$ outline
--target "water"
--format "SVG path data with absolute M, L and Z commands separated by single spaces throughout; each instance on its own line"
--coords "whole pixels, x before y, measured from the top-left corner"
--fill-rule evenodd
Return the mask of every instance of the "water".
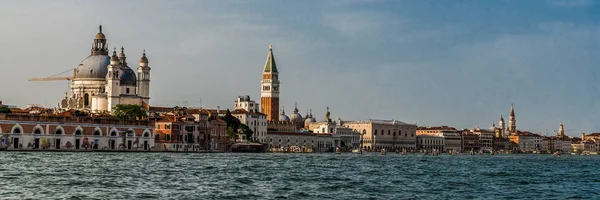
M 600 156 L 569 156 L 553 157 L 549 155 L 516 155 L 474 156 L 469 155 L 447 156 L 400 155 L 391 153 L 385 156 L 377 154 L 227 154 L 136 153 L 41 153 L 0 152 L 0 198 L 5 199 L 286 199 L 500 199 L 543 199 L 598 198 L 600 185 Z

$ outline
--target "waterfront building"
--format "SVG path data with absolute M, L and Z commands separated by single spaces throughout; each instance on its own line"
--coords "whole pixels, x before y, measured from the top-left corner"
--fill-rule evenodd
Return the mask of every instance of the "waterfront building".
M 463 151 L 479 151 L 480 149 L 480 134 L 476 134 L 473 132 L 467 129 L 463 129 L 461 134 L 462 140 L 462 147 Z
M 395 120 L 377 120 L 372 119 L 364 121 L 347 121 L 342 124 L 362 134 L 362 139 L 361 146 L 370 151 L 378 151 L 382 149 L 392 150 L 401 149 L 414 150 L 416 147 L 416 130 L 417 126 L 414 124 L 410 124 Z
M 328 147 L 333 148 L 333 143 L 330 138 L 324 137 L 318 137 L 317 134 L 308 132 L 284 132 L 270 131 L 267 135 L 267 142 L 269 151 L 274 152 L 309 152 L 322 151 Z M 318 145 L 322 145 L 323 147 L 318 148 Z
M 598 150 L 598 145 L 600 142 L 593 136 L 588 136 L 586 137 L 585 133 L 582 133 L 582 136 L 580 140 L 576 139 L 572 140 L 571 149 L 572 147 L 572 152 L 579 153 L 579 154 L 589 152 L 597 152 Z
M 319 125 L 320 126 L 312 130 L 312 132 L 320 135 L 328 134 L 332 135 L 332 138 L 334 147 L 339 147 L 343 150 L 351 150 L 359 147 L 360 143 L 360 132 L 351 128 L 343 126 L 343 121 L 339 118 L 334 122 L 325 121 L 321 122 L 318 122 Z
M 267 121 L 278 121 L 279 108 L 279 104 L 280 82 L 278 78 L 278 70 L 273 53 L 272 45 L 269 45 L 269 51 L 266 62 L 264 66 L 262 77 L 261 86 L 261 105 L 262 113 L 267 114 Z
M 156 132 L 155 139 L 157 146 L 156 151 L 196 151 L 201 150 L 224 151 L 228 149 L 229 140 L 226 135 L 226 123 L 217 117 L 217 114 L 205 109 L 174 107 L 169 111 L 155 117 L 155 122 L 154 124 Z M 157 107 L 151 107 L 150 111 L 165 111 L 169 109 Z
M 427 144 L 429 138 L 425 138 L 419 141 L 419 136 L 428 136 L 443 137 L 443 148 L 438 148 L 438 150 L 445 151 L 451 150 L 456 151 L 462 151 L 462 142 L 461 133 L 453 127 L 443 126 L 438 127 L 417 127 L 416 133 L 417 135 L 417 148 L 419 148 L 419 144 L 423 145 L 424 143 Z M 435 143 L 435 140 L 430 141 Z
M 416 142 L 417 149 L 426 150 L 430 151 L 433 150 L 437 150 L 441 152 L 443 152 L 447 150 L 443 147 L 445 147 L 444 138 L 441 134 L 420 134 L 422 135 L 417 135 Z
M 99 31 L 94 38 L 90 56 L 86 57 L 74 70 L 71 86 L 70 97 L 66 92 L 64 97 L 60 102 L 57 108 L 63 111 L 73 109 L 80 110 L 84 110 L 95 113 L 110 113 L 113 108 L 119 104 L 148 105 L 150 98 L 149 92 L 150 86 L 150 71 L 149 62 L 145 52 L 143 53 L 136 71 L 130 68 L 126 59 L 123 46 L 118 56 L 115 48 L 111 57 L 108 55 L 109 51 L 106 37 L 102 31 L 102 25 Z
M 244 109 L 237 109 L 231 112 L 232 116 L 240 120 L 240 123 L 247 125 L 253 133 L 252 138 L 246 138 L 248 139 L 262 143 L 266 143 L 267 129 L 267 122 L 266 115 L 262 113 L 248 111 Z
M 493 130 L 481 129 L 477 126 L 471 131 L 475 134 L 479 135 L 479 149 L 485 151 L 489 151 L 493 150 L 493 146 L 495 126 L 492 126 L 492 129 L 494 129 L 494 132 Z
M 244 95 L 246 96 L 238 96 L 238 98 L 235 102 L 234 106 L 234 110 L 241 109 L 245 110 L 249 112 L 259 112 L 260 110 L 260 105 L 253 100 L 251 100 L 249 95 Z
M 539 134 L 529 132 L 525 132 L 517 131 L 517 132 L 511 135 L 510 138 L 511 142 L 512 142 L 518 145 L 519 149 L 524 152 L 540 151 L 543 150 L 542 147 L 543 139 L 544 137 Z
M 547 138 L 548 140 L 548 150 L 551 152 L 555 152 L 557 151 L 566 153 L 570 152 L 572 148 L 571 145 L 571 138 L 567 137 L 553 136 L 551 136 Z
M 149 151 L 154 149 L 153 128 L 151 122 L 146 120 L 119 120 L 109 117 L 77 117 L 69 112 L 64 112 L 53 116 L 26 114 L 0 114 L 0 125 L 1 145 L 8 150 L 115 150 L 140 151 Z

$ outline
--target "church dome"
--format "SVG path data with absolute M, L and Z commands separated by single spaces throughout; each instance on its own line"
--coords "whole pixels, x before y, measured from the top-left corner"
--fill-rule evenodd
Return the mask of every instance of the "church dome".
M 312 119 L 307 117 L 304 121 L 304 124 L 307 125 L 310 123 L 314 122 L 313 121 Z
M 110 63 L 110 57 L 107 55 L 91 55 L 84 59 L 75 70 L 75 80 L 80 79 L 105 79 L 108 72 L 108 67 L 107 67 Z
M 286 122 L 290 122 L 290 118 L 286 115 L 285 116 L 285 112 L 283 109 L 282 112 L 279 117 L 279 121 Z
M 132 69 L 127 66 L 125 66 L 122 70 L 122 74 L 120 78 L 120 85 L 135 86 L 137 85 L 137 79 L 135 73 Z
M 95 39 L 106 39 L 105 35 L 102 33 L 100 32 L 96 34 Z
M 303 117 L 299 113 L 297 107 L 298 106 L 296 106 L 293 113 L 290 118 L 291 119 L 289 120 L 295 124 L 302 124 L 304 120 L 303 121 Z

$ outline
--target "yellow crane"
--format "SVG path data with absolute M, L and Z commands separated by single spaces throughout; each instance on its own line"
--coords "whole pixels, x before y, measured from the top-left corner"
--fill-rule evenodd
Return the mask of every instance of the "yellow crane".
M 73 80 L 74 76 L 58 76 L 73 70 L 73 75 L 75 74 L 75 70 L 77 69 L 69 69 L 67 70 L 62 72 L 54 75 L 52 76 L 41 78 L 29 78 L 28 81 L 60 81 L 65 80 L 69 81 Z

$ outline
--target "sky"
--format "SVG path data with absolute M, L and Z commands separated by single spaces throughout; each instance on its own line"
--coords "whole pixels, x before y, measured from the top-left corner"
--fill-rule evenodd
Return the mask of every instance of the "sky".
M 459 128 L 488 127 L 497 123 L 502 114 L 507 122 L 511 104 L 514 104 L 518 129 L 553 135 L 562 120 L 568 135 L 577 136 L 581 133 L 600 132 L 600 19 L 600 2 L 588 0 L 508 1 L 471 1 L 463 0 L 445 1 L 321 0 L 291 1 L 270 0 L 168 1 L 137 0 L 123 1 L 41 1 L 5 1 L 0 9 L 0 88 L 0 99 L 6 104 L 18 105 L 37 104 L 55 107 L 69 87 L 67 81 L 45 82 L 27 82 L 28 78 L 50 76 L 76 67 L 89 54 L 92 41 L 101 23 L 110 47 L 124 47 L 129 60 L 138 60 L 145 48 L 151 65 L 151 104 L 157 106 L 180 106 L 214 108 L 231 108 L 238 95 L 248 95 L 259 102 L 261 73 L 271 43 L 277 60 L 281 84 L 280 103 L 290 115 L 296 101 L 302 116 L 311 108 L 318 121 L 323 119 L 325 110 L 329 107 L 333 117 L 345 120 L 394 119 L 423 126 L 449 125 Z

